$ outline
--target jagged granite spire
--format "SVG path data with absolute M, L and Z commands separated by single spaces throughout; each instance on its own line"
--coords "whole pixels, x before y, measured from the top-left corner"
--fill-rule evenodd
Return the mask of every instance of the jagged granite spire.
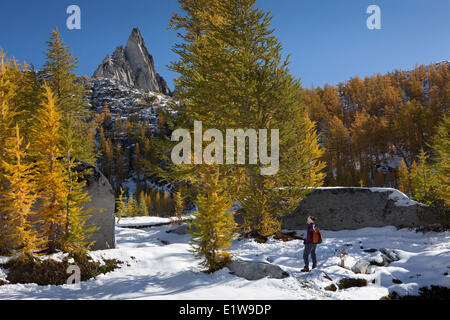
M 134 28 L 129 38 L 125 49 L 121 46 L 117 47 L 112 56 L 107 56 L 94 73 L 93 77 L 97 78 L 101 77 L 106 78 L 110 78 L 122 81 L 129 85 L 155 92 L 160 92 L 167 95 L 171 95 L 171 92 L 166 82 L 155 70 L 153 57 L 149 54 L 139 28 Z

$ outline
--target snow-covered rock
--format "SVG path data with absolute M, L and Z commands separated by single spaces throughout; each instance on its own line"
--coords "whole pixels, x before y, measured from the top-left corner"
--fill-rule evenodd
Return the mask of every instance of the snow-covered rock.
M 389 188 L 354 188 L 333 187 L 329 188 L 318 188 L 311 192 L 300 204 L 298 208 L 294 213 L 287 215 L 283 218 L 283 229 L 289 229 L 294 230 L 304 228 L 306 222 L 306 218 L 311 215 L 319 217 L 318 224 L 322 229 L 334 230 L 355 229 L 369 227 L 374 227 L 393 226 L 401 228 L 406 227 L 417 227 L 436 222 L 429 216 L 427 216 L 427 221 L 420 219 L 418 213 L 422 211 L 426 211 L 427 207 L 410 199 L 405 195 L 397 190 Z
M 150 91 L 133 87 L 122 81 L 109 78 L 101 78 L 99 79 L 92 79 L 86 84 L 90 90 L 90 98 L 92 107 L 96 113 L 102 113 L 105 105 L 110 109 L 111 117 L 113 122 L 118 120 L 127 121 L 133 120 L 140 121 L 148 122 L 154 133 L 157 126 L 157 122 L 159 118 L 158 109 L 166 109 L 170 111 L 169 104 L 173 101 L 171 97 L 165 95 Z
M 373 266 L 368 261 L 364 260 L 359 260 L 353 265 L 352 270 L 353 272 L 359 274 L 371 274 L 373 270 Z
M 380 251 L 385 259 L 390 263 L 392 262 L 399 261 L 400 259 L 397 253 L 393 250 L 385 248 L 381 248 Z
M 369 190 L 372 192 L 376 192 L 389 193 L 388 199 L 394 201 L 395 206 L 402 207 L 406 207 L 415 206 L 419 204 L 419 203 L 411 199 L 403 193 L 398 190 L 391 188 L 370 188 Z
M 189 233 L 194 227 L 193 225 L 189 226 L 188 224 L 182 224 L 182 225 L 174 227 L 168 230 L 167 233 L 172 233 L 180 235 L 184 235 L 189 234 Z
M 289 274 L 281 269 L 279 266 L 267 263 L 262 262 L 246 261 L 233 261 L 227 268 L 236 276 L 244 278 L 248 280 L 259 280 L 267 277 L 274 279 L 283 279 L 289 277 Z
M 167 233 L 172 233 L 180 235 L 183 235 L 188 234 L 189 230 L 189 226 L 187 224 L 183 224 L 173 229 L 167 231 Z

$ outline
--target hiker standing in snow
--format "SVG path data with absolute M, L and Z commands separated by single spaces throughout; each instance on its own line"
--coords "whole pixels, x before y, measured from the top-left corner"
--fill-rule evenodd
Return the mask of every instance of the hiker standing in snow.
M 316 250 L 317 244 L 321 243 L 321 239 L 320 230 L 316 226 L 317 217 L 311 216 L 307 218 L 308 229 L 307 227 L 307 237 L 305 241 L 304 240 L 305 246 L 303 257 L 305 265 L 305 267 L 300 271 L 305 272 L 310 272 L 309 265 L 309 256 L 310 254 L 313 262 L 312 270 L 317 267 Z

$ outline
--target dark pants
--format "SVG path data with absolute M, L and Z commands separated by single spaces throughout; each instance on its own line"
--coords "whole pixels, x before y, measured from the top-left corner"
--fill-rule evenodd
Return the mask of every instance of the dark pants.
M 305 247 L 303 256 L 304 262 L 306 267 L 309 267 L 309 256 L 310 254 L 313 262 L 313 267 L 317 266 L 316 254 L 316 250 L 317 244 L 305 244 Z

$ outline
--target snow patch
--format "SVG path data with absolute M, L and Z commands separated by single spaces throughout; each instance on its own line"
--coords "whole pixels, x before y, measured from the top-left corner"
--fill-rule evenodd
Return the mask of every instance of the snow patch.
M 390 188 L 370 188 L 369 190 L 372 192 L 390 192 L 389 197 L 388 199 L 394 201 L 395 205 L 399 207 L 408 207 L 410 206 L 419 205 L 419 203 L 411 199 L 406 195 L 400 191 L 396 189 Z

